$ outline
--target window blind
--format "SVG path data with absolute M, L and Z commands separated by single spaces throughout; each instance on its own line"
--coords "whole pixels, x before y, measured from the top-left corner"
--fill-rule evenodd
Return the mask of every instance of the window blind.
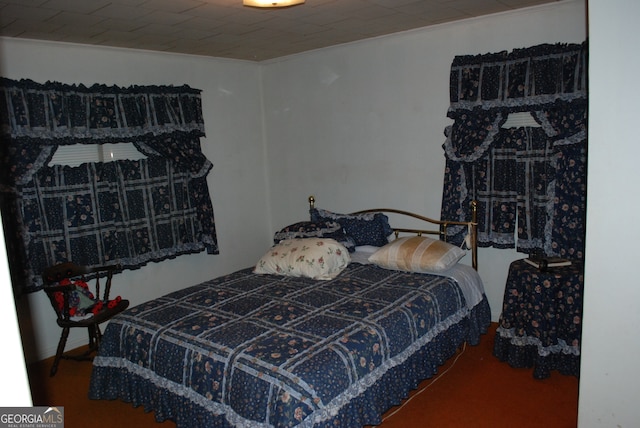
M 532 127 L 541 127 L 535 120 L 530 112 L 515 112 L 509 114 L 508 118 L 502 126 L 502 128 L 509 128 Z
M 119 160 L 137 160 L 146 158 L 146 156 L 137 150 L 133 143 L 107 143 L 103 144 L 85 144 L 63 145 L 58 147 L 51 160 L 49 166 L 57 165 L 76 166 L 89 162 L 107 162 Z

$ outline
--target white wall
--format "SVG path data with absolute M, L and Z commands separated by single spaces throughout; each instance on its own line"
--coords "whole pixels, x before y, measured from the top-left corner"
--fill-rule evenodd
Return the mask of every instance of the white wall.
M 186 255 L 159 263 L 151 263 L 142 269 L 126 272 L 115 277 L 112 293 L 130 299 L 132 305 L 183 287 L 248 266 L 260 257 L 269 244 L 264 153 L 259 77 L 259 67 L 256 63 L 128 50 L 0 38 L 0 75 L 13 79 L 31 79 L 37 82 L 56 81 L 69 84 L 144 85 L 188 85 L 201 90 L 206 136 L 202 141 L 203 153 L 215 164 L 208 178 L 215 215 L 220 255 Z M 18 302 L 25 351 L 28 362 L 54 355 L 61 329 L 53 322 L 53 313 L 44 293 L 32 293 Z M 72 349 L 86 342 L 86 331 L 72 331 L 67 348 Z
M 590 55 L 589 145 L 587 220 L 584 307 L 579 413 L 578 421 L 581 428 L 602 427 L 637 427 L 640 422 L 640 408 L 637 401 L 640 396 L 640 367 L 637 362 L 640 354 L 640 341 L 638 331 L 640 324 L 640 289 L 637 270 L 637 245 L 640 238 L 640 224 L 637 220 L 640 204 L 638 197 L 640 147 L 637 126 L 640 109 L 634 95 L 635 74 L 640 67 L 640 54 L 637 44 L 639 39 L 637 27 L 640 16 L 640 3 L 636 0 L 589 0 Z
M 427 28 L 295 56 L 265 64 L 262 71 L 265 100 L 266 135 L 270 176 L 269 187 L 274 229 L 304 218 L 307 196 L 314 193 L 319 207 L 345 212 L 368 208 L 395 207 L 439 218 L 444 172 L 443 131 L 451 121 L 446 116 L 449 105 L 449 73 L 452 60 L 457 55 L 488 53 L 527 47 L 544 43 L 582 43 L 586 38 L 585 2 L 581 0 L 563 2 Z M 480 249 L 479 254 L 479 271 L 485 283 L 494 321 L 499 317 L 509 262 L 524 255 L 508 250 Z
M 32 406 L 31 394 L 20 335 L 18 320 L 15 308 L 13 291 L 10 282 L 10 277 L 4 235 L 0 233 L 0 323 L 3 327 L 3 346 L 11 352 L 3 352 L 3 361 L 0 365 L 0 376 L 3 385 L 9 386 L 0 389 L 0 407 L 28 407 Z

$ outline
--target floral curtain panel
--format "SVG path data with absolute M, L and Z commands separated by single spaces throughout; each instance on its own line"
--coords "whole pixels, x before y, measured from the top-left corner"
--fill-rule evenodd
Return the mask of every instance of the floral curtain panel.
M 200 91 L 187 87 L 151 86 L 123 88 L 98 85 L 90 87 L 52 83 L 40 84 L 27 80 L 16 81 L 3 78 L 0 82 L 0 157 L 3 167 L 0 173 L 0 200 L 14 286 L 17 292 L 35 291 L 41 287 L 40 272 L 47 266 L 67 260 L 86 265 L 120 264 L 125 268 L 137 268 L 149 262 L 205 250 L 211 254 L 218 254 L 214 217 L 206 177 L 213 165 L 202 153 L 199 139 L 204 135 Z M 147 158 L 134 161 L 125 160 L 102 163 L 87 163 L 74 167 L 48 164 L 60 145 L 132 142 Z
M 446 140 L 444 147 L 446 162 L 442 208 L 442 218 L 470 219 L 469 202 L 474 199 L 479 201 L 479 246 L 503 248 L 513 248 L 526 253 L 541 249 L 546 254 L 577 258 L 583 258 L 586 199 L 587 112 L 587 44 L 573 44 L 541 45 L 530 48 L 485 55 L 456 57 L 452 64 L 450 78 L 450 107 L 447 115 L 455 122 L 445 130 Z M 530 113 L 534 123 L 523 126 L 504 127 L 511 113 Z M 463 230 L 452 230 L 452 241 L 461 241 Z

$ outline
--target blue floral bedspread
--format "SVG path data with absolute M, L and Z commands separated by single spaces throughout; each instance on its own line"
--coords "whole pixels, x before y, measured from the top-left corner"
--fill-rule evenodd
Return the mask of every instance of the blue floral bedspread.
M 93 399 L 120 399 L 154 412 L 157 420 L 173 419 L 177 425 L 192 428 L 200 426 L 284 427 L 299 426 L 357 426 L 380 423 L 380 415 L 403 398 L 423 379 L 434 375 L 438 368 L 464 340 L 476 345 L 490 323 L 490 313 L 486 297 L 473 308 L 467 307 L 463 293 L 455 281 L 446 277 L 398 272 L 352 262 L 335 280 L 326 281 L 253 274 L 249 268 L 199 284 L 129 309 L 111 321 L 105 331 L 99 354 L 94 360 L 89 396 Z

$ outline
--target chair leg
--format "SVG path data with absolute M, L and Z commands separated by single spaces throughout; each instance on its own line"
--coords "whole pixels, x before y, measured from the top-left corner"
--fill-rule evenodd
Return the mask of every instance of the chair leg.
M 89 327 L 88 325 L 88 339 L 89 337 L 88 348 L 89 348 L 88 352 L 89 354 L 94 347 L 95 339 L 95 327 L 94 325 L 90 325 Z
M 102 338 L 102 334 L 99 323 L 95 325 L 96 333 L 96 348 L 98 348 L 101 342 Z
M 50 376 L 52 377 L 56 374 L 58 365 L 61 358 L 64 352 L 70 329 L 70 328 L 66 327 L 62 329 L 61 336 L 58 345 L 55 358 L 52 367 L 50 371 Z
M 86 354 L 89 354 L 97 350 L 99 346 L 101 338 L 101 332 L 98 324 L 95 324 L 88 327 L 89 333 L 89 348 Z

